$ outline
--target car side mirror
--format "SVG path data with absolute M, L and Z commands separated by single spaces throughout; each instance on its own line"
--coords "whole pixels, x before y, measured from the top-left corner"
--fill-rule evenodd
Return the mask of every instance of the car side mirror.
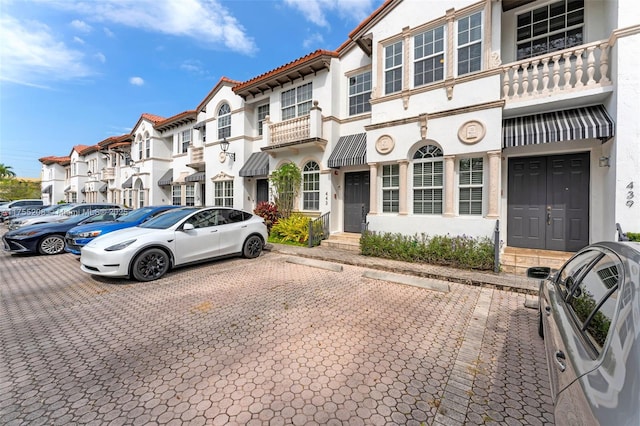
M 195 229 L 194 225 L 190 223 L 185 223 L 182 228 L 183 231 L 189 231 Z
M 549 267 L 543 267 L 540 266 L 536 267 L 531 267 L 527 269 L 526 274 L 528 278 L 542 279 L 546 279 L 550 276 L 551 272 L 551 268 Z

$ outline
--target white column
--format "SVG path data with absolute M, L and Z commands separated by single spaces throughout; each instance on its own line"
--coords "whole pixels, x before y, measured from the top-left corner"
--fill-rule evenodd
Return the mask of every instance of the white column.
M 370 170 L 370 209 L 368 215 L 377 215 L 378 201 L 377 203 L 378 186 L 377 171 L 378 163 L 368 163 Z
M 454 184 L 455 180 L 454 165 L 455 156 L 444 156 L 444 208 L 443 217 L 454 217 L 454 198 L 455 200 Z
M 487 214 L 486 218 L 496 219 L 499 217 L 498 206 L 499 206 L 500 190 L 499 186 L 500 184 L 500 165 L 501 151 L 491 151 L 487 153 L 489 164 L 489 185 L 487 199 L 488 203 Z
M 400 182 L 399 191 L 399 215 L 408 215 L 407 207 L 408 201 L 407 193 L 408 193 L 407 189 L 408 185 L 407 178 L 408 173 L 407 173 L 409 161 L 405 159 L 398 161 L 399 165 L 399 178 Z

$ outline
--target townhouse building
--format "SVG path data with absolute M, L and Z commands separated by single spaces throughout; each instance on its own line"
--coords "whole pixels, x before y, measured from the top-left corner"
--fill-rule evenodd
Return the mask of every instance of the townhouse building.
M 296 209 L 311 217 L 328 214 L 332 232 L 360 233 L 365 223 L 373 231 L 480 236 L 493 236 L 496 228 L 505 247 L 572 252 L 594 241 L 616 239 L 616 222 L 626 230 L 640 232 L 637 196 L 640 122 L 640 87 L 636 72 L 640 55 L 640 16 L 633 2 L 601 0 L 458 0 L 427 3 L 416 0 L 387 0 L 347 36 L 347 40 L 336 50 L 319 50 L 243 82 L 222 78 L 194 109 L 166 118 L 143 113 L 129 135 L 98 143 L 99 150 L 71 152 L 69 164 L 41 159 L 44 172 L 79 163 L 75 155 L 100 153 L 109 158 L 99 180 L 108 184 L 107 200 L 137 207 L 151 204 L 222 205 L 251 210 L 261 201 L 271 200 L 268 175 L 289 161 L 301 168 L 304 180 Z M 43 193 L 53 180 L 43 180 Z M 82 176 L 82 168 L 69 176 Z

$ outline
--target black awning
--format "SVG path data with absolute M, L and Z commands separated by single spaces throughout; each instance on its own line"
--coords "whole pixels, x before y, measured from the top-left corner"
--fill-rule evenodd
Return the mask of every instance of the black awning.
M 186 182 L 197 182 L 204 181 L 205 179 L 205 173 L 204 171 L 200 171 L 187 176 L 185 179 Z
M 131 176 L 122 184 L 122 188 L 125 189 L 132 188 L 132 180 L 133 176 Z
M 602 104 L 593 106 L 504 119 L 503 124 L 503 148 L 563 141 L 587 139 L 599 139 L 603 142 L 614 136 L 615 132 L 615 124 Z
M 367 163 L 366 154 L 366 132 L 357 134 L 340 137 L 336 146 L 332 152 L 328 160 L 328 166 L 331 168 L 338 168 L 344 166 L 362 165 Z
M 204 121 L 200 121 L 202 122 L 196 122 L 198 123 L 194 124 L 193 129 L 195 129 L 197 130 L 202 128 L 206 126 L 206 122 Z
M 108 185 L 107 184 L 103 184 L 99 189 L 99 192 L 102 193 L 106 193 L 108 188 Z
M 158 186 L 169 186 L 172 184 L 173 178 L 173 169 L 169 169 L 158 181 Z
M 249 158 L 240 170 L 239 172 L 239 176 L 246 177 L 263 176 L 267 176 L 269 173 L 269 155 L 265 152 L 256 152 L 251 154 Z
M 43 194 L 51 194 L 52 186 L 53 185 L 48 185 L 42 189 L 41 192 Z

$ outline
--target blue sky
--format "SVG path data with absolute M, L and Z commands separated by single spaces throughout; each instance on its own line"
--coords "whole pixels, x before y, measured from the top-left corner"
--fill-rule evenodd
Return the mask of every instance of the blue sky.
M 336 50 L 361 21 L 382 4 L 383 0 L 95 0 L 82 1 L 62 0 L 0 0 L 0 163 L 10 167 L 20 177 L 40 177 L 39 158 L 50 155 L 67 156 L 74 145 L 93 145 L 108 137 L 129 133 L 143 112 L 167 117 L 195 108 L 222 76 L 243 82 L 318 49 Z

